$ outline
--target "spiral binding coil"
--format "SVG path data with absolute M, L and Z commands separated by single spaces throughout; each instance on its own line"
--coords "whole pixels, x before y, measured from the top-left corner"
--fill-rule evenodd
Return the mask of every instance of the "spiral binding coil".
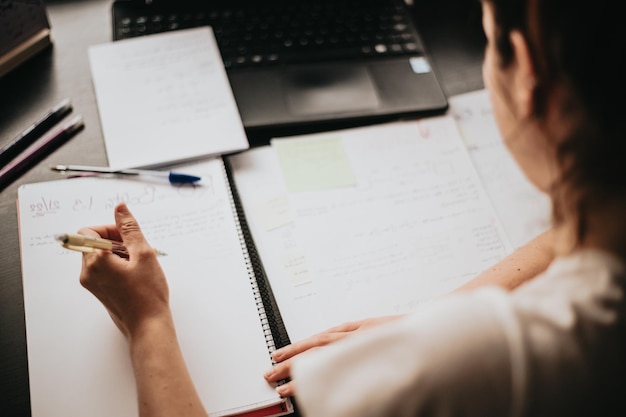
M 238 236 L 245 260 L 247 272 L 249 277 L 268 351 L 270 355 L 278 348 L 290 343 L 280 315 L 275 307 L 275 302 L 267 281 L 266 275 L 244 215 L 243 208 L 233 179 L 231 170 L 227 160 L 222 157 L 224 174 L 229 186 L 229 198 L 235 219 Z

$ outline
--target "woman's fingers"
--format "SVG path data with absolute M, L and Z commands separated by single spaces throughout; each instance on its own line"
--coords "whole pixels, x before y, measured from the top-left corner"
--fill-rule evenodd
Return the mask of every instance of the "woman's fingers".
M 291 358 L 303 352 L 330 344 L 347 336 L 350 332 L 323 332 L 282 348 L 273 353 L 272 358 L 278 363 L 264 374 L 265 379 L 270 382 L 275 382 L 291 377 Z
M 264 374 L 265 379 L 269 382 L 276 382 L 287 378 L 290 376 L 291 368 L 291 363 L 290 359 L 275 365 Z
M 277 387 L 276 390 L 279 395 L 283 397 L 288 397 L 296 395 L 295 394 L 295 390 L 294 383 L 295 382 L 291 381 Z
M 121 237 L 117 229 L 116 225 L 112 224 L 107 225 L 100 225 L 96 226 L 84 227 L 78 230 L 78 234 L 84 235 L 85 236 L 102 238 L 115 241 L 121 241 Z
M 386 316 L 344 323 L 322 332 L 276 350 L 272 355 L 272 359 L 277 363 L 263 375 L 268 382 L 276 382 L 291 377 L 291 359 L 303 352 L 325 346 L 331 344 L 348 336 L 359 330 L 379 325 L 402 317 L 400 314 L 393 316 Z M 289 388 L 283 388 L 286 390 L 293 390 L 292 384 Z
M 149 246 L 137 221 L 130 211 L 125 203 L 120 203 L 115 208 L 114 216 L 115 215 L 116 228 L 119 232 L 122 241 L 130 252 L 140 249 L 144 250 L 148 253 L 154 255 L 153 251 Z
M 277 362 L 282 362 L 314 347 L 318 347 L 327 345 L 345 337 L 349 333 L 341 332 L 325 332 L 307 338 L 279 349 L 272 354 L 272 358 Z

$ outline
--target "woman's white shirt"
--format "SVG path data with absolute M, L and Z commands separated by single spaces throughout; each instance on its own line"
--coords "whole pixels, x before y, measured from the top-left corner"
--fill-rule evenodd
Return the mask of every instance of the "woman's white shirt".
M 493 287 L 447 296 L 425 304 L 406 317 L 390 324 L 356 334 L 332 345 L 303 353 L 294 359 L 293 376 L 297 391 L 296 401 L 304 416 L 491 416 L 534 416 L 580 415 L 598 411 L 626 391 L 626 312 L 626 268 L 617 258 L 605 252 L 586 250 L 555 260 L 545 273 L 511 293 Z

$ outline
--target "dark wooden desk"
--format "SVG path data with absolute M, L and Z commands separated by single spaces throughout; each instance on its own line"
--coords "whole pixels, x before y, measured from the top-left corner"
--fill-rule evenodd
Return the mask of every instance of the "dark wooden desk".
M 87 55 L 88 45 L 111 41 L 110 0 L 47 0 L 54 47 L 0 80 L 0 145 L 4 144 L 66 96 L 72 100 L 75 114 L 84 115 L 85 129 L 63 146 L 0 193 L 0 366 L 0 416 L 30 416 L 27 357 L 16 204 L 17 188 L 21 184 L 59 178 L 47 168 L 54 164 L 106 165 L 107 163 Z M 453 95 L 482 88 L 481 67 L 484 42 L 480 25 L 480 8 L 477 0 L 415 0 L 415 15 L 447 94 Z M 251 142 L 261 142 L 265 139 L 250 136 Z

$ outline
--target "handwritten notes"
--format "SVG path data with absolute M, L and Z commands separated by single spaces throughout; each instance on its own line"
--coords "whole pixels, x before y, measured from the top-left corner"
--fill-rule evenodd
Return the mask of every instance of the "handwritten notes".
M 272 147 L 259 148 L 229 158 L 247 217 L 291 339 L 297 340 L 344 321 L 385 314 L 402 313 L 467 281 L 549 227 L 549 200 L 529 183 L 505 148 L 497 128 L 486 90 L 451 98 L 450 114 L 443 117 L 366 127 L 272 141 Z M 344 186 L 292 187 L 290 181 L 303 185 L 302 175 L 282 162 L 289 157 L 307 167 L 308 175 L 314 175 L 329 161 L 297 160 L 300 146 L 308 148 L 321 159 L 328 148 L 327 159 L 348 166 L 353 180 L 344 182 Z M 282 222 L 274 221 L 268 229 L 267 207 L 279 200 Z M 341 157 L 332 152 L 341 148 Z
M 478 173 L 493 204 L 513 247 L 518 248 L 550 227 L 551 211 L 549 198 L 530 183 L 506 149 L 496 125 L 487 91 L 479 90 L 450 98 L 450 112 L 455 119 L 460 129 Z
M 271 147 L 230 157 L 246 213 L 290 336 L 294 341 L 343 322 L 372 316 L 407 312 L 421 303 L 452 290 L 508 254 L 511 248 L 478 176 L 453 118 L 448 116 L 412 122 L 395 123 L 334 132 L 332 136 L 340 141 L 354 177 L 354 186 L 341 188 L 320 188 L 306 192 L 291 192 L 287 194 L 294 222 L 269 231 L 263 229 L 262 216 L 251 203 L 273 195 L 285 195 L 285 186 L 281 178 L 290 175 L 283 170 L 264 169 L 277 161 L 281 154 Z M 308 135 L 308 142 L 327 140 L 328 134 Z M 281 148 L 291 139 L 281 139 Z M 296 137 L 294 147 L 302 140 Z
M 134 38 L 90 47 L 89 57 L 100 117 L 110 166 L 116 168 L 155 166 L 196 159 L 200 157 L 247 149 L 249 145 L 220 55 L 211 28 L 203 27 Z
M 216 159 L 183 168 L 187 172 L 204 177 L 203 185 L 175 186 L 123 179 L 85 178 L 24 185 L 19 190 L 20 233 L 32 412 L 34 416 L 60 417 L 69 415 L 99 417 L 137 415 L 135 386 L 126 342 L 99 301 L 78 284 L 82 254 L 64 249 L 54 238 L 54 234 L 77 231 L 80 227 L 113 223 L 113 207 L 120 202 L 126 202 L 138 221 L 150 244 L 163 250 L 168 255 L 158 258 L 168 278 L 171 304 L 181 346 L 196 386 L 210 415 L 221 416 L 283 401 L 261 376 L 271 363 L 231 206 L 230 194 L 221 159 Z
M 289 224 L 293 222 L 293 216 L 289 204 L 287 195 L 283 195 L 275 198 L 265 200 L 257 204 L 255 212 L 259 213 L 259 217 L 265 228 L 265 230 L 270 230 Z

